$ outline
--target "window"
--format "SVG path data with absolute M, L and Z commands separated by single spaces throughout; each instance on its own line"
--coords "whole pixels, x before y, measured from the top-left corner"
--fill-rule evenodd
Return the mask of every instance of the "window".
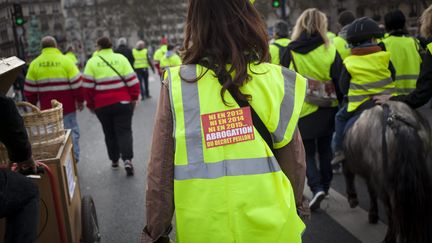
M 40 14 L 46 14 L 47 13 L 46 6 L 45 7 L 42 3 L 41 5 L 39 5 Z
M 63 29 L 63 27 L 61 23 L 57 22 L 54 24 L 54 30 L 58 31 L 62 31 Z
M 34 9 L 33 4 L 29 4 L 28 6 L 30 7 L 28 7 L 29 11 L 29 15 L 34 15 L 35 14 L 35 10 Z
M 41 26 L 41 30 L 45 32 L 48 31 L 49 31 L 49 26 L 48 21 L 44 20 L 42 21 L 40 22 L 42 22 Z
M 0 37 L 2 42 L 6 42 L 9 41 L 9 38 L 7 29 L 3 29 L 5 30 L 1 30 L 0 33 Z
M 52 12 L 53 14 L 57 14 L 60 13 L 59 4 L 54 4 L 52 7 Z

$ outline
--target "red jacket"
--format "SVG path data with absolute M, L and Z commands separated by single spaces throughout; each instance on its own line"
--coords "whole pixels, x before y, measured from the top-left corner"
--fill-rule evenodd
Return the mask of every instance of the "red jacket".
M 129 102 L 132 100 L 136 100 L 139 98 L 140 90 L 139 82 L 133 69 L 129 62 L 123 55 L 115 53 L 110 49 L 103 49 L 94 54 L 92 58 L 87 63 L 84 73 L 84 81 L 83 85 L 84 89 L 85 97 L 88 109 L 95 109 L 121 102 Z M 115 71 L 101 59 L 103 58 L 117 71 Z M 119 77 L 119 73 L 123 77 L 124 81 Z
M 40 56 L 35 59 L 30 65 L 26 78 L 24 89 L 24 95 L 29 102 L 36 105 L 39 101 L 42 110 L 51 108 L 51 100 L 55 99 L 63 104 L 63 111 L 64 115 L 71 113 L 76 111 L 76 104 L 84 101 L 84 97 L 83 90 L 81 86 L 82 82 L 82 77 L 77 67 L 70 59 L 66 57 L 56 48 L 44 48 Z

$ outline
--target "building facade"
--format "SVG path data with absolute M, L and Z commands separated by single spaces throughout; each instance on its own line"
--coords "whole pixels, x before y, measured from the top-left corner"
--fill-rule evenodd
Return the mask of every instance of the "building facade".
M 65 21 L 62 10 L 61 0 L 0 0 L 0 21 L 5 24 L 0 25 L 0 57 L 6 57 L 18 54 L 16 46 L 19 41 L 24 51 L 24 53 L 20 57 L 26 59 L 36 57 L 40 52 L 40 38 L 45 35 L 51 35 L 55 37 L 59 44 L 60 48 L 64 48 L 66 44 L 66 39 L 64 25 L 64 21 Z M 12 13 L 12 3 L 20 3 L 26 23 L 21 27 L 16 27 L 16 35 L 14 38 L 14 29 Z
M 133 47 L 138 40 L 142 39 L 150 46 L 156 48 L 164 35 L 169 42 L 175 44 L 181 44 L 183 40 L 183 32 L 185 19 L 187 12 L 187 0 L 49 0 L 0 0 L 0 21 L 5 24 L 0 25 L 0 58 L 18 54 L 15 41 L 11 11 L 13 3 L 20 3 L 27 21 L 22 28 L 18 28 L 16 32 L 25 52 L 25 57 L 32 58 L 40 52 L 40 38 L 44 35 L 52 35 L 58 40 L 60 49 L 64 50 L 68 46 L 73 46 L 81 61 L 85 61 L 95 50 L 95 40 L 101 36 L 109 36 L 115 44 L 119 37 L 127 38 L 129 47 Z M 413 33 L 417 29 L 418 19 L 425 7 L 430 4 L 432 0 L 390 0 L 386 1 L 376 0 L 287 0 L 288 22 L 293 26 L 296 20 L 303 10 L 310 7 L 316 7 L 323 11 L 329 16 L 330 30 L 338 33 L 337 17 L 342 10 L 349 10 L 355 13 L 358 17 L 369 16 L 381 22 L 386 12 L 396 8 L 402 9 L 408 18 L 407 28 Z M 278 11 L 271 8 L 271 2 L 267 0 L 256 0 L 255 4 L 266 20 L 271 33 L 271 28 L 279 19 Z
M 74 45 L 75 49 L 79 51 L 84 59 L 88 58 L 95 50 L 95 42 L 98 37 L 107 36 L 111 38 L 114 43 L 121 37 L 125 37 L 128 41 L 129 47 L 134 47 L 136 42 L 141 39 L 145 41 L 148 45 L 156 48 L 163 36 L 166 36 L 171 43 L 180 44 L 183 38 L 183 28 L 186 15 L 187 1 L 185 0 L 178 1 L 172 0 L 126 0 L 122 1 L 112 0 L 63 0 L 63 8 L 66 21 L 65 27 L 68 41 Z

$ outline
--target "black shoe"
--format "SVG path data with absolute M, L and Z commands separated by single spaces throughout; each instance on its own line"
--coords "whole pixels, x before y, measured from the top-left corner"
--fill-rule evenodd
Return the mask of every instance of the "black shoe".
M 313 197 L 309 203 L 309 207 L 311 211 L 313 211 L 319 208 L 320 208 L 320 204 L 323 199 L 325 198 L 325 194 L 324 191 L 317 191 L 319 192 L 315 193 Z
M 127 176 L 133 176 L 134 174 L 134 169 L 131 161 L 130 160 L 126 160 L 124 161 L 124 165 L 126 172 Z
M 146 95 L 146 98 L 152 98 L 152 96 L 150 95 Z
M 119 166 L 119 162 L 117 161 L 112 161 L 111 167 L 114 168 L 118 168 Z

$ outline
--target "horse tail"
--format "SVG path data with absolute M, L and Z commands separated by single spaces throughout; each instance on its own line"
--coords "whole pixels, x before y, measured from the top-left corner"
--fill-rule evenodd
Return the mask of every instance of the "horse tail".
M 429 144 L 425 142 L 419 134 L 423 130 L 430 131 L 428 124 L 423 122 L 421 117 L 416 114 L 419 119 L 417 121 L 419 125 L 412 125 L 403 120 L 399 121 L 393 120 L 393 124 L 384 124 L 384 127 L 388 125 L 391 129 L 387 129 L 387 136 L 383 137 L 383 143 L 389 142 L 387 148 L 392 153 L 382 154 L 388 158 L 388 163 L 384 163 L 387 185 L 388 197 L 391 211 L 395 233 L 401 243 L 425 243 L 432 242 L 432 232 L 430 222 L 432 219 L 432 183 L 431 174 L 429 170 L 428 161 L 430 162 L 428 154 Z M 390 137 L 393 132 L 394 138 Z M 393 143 L 390 139 L 394 139 Z

